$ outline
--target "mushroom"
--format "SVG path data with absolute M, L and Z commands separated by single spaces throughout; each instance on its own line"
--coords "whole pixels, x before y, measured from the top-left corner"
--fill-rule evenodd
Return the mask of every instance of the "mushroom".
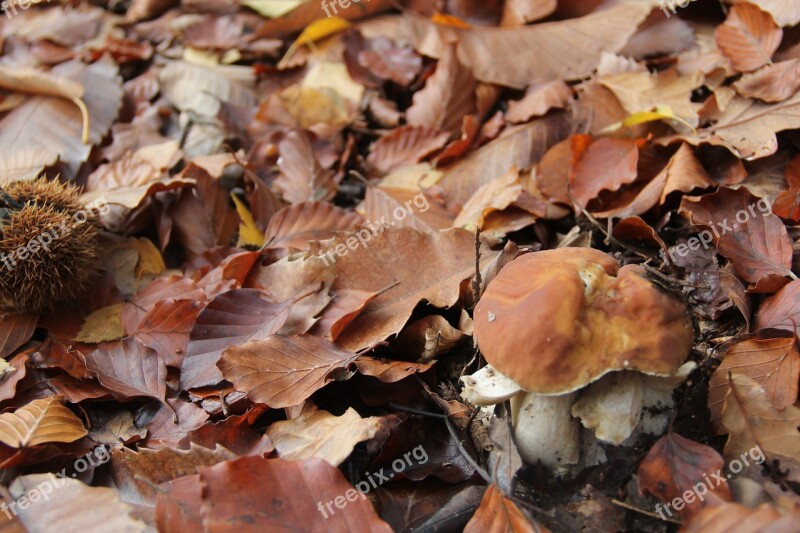
M 489 285 L 474 312 L 474 336 L 489 365 L 470 376 L 461 377 L 465 386 L 461 396 L 477 405 L 486 406 L 510 399 L 515 439 L 522 458 L 529 463 L 540 461 L 547 467 L 562 469 L 580 459 L 580 420 L 601 440 L 619 445 L 637 429 L 663 431 L 663 420 L 641 421 L 642 409 L 653 406 L 671 406 L 671 392 L 692 370 L 694 363 L 683 365 L 692 344 L 693 330 L 683 302 L 662 291 L 644 277 L 644 269 L 633 264 L 620 268 L 614 259 L 601 251 L 587 248 L 565 248 L 525 254 L 506 265 Z

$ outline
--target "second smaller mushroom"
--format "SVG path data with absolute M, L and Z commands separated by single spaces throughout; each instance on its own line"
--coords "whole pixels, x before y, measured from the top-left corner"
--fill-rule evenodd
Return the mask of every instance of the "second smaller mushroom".
M 684 362 L 692 345 L 693 329 L 683 303 L 646 280 L 643 268 L 631 264 L 620 268 L 615 260 L 605 253 L 590 248 L 564 248 L 523 255 L 505 266 L 489 285 L 475 310 L 475 338 L 489 365 L 462 380 L 465 386 L 461 396 L 477 405 L 491 405 L 510 399 L 515 439 L 522 458 L 529 463 L 540 461 L 549 468 L 563 469 L 580 461 L 580 421 L 602 441 L 620 445 L 637 428 L 654 434 L 663 431 L 667 417 L 650 416 L 651 408 L 672 406 L 672 390 L 682 382 L 695 365 Z

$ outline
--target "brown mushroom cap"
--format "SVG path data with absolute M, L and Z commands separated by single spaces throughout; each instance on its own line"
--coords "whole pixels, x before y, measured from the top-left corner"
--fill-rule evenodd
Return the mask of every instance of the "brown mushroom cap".
M 524 255 L 507 264 L 489 285 L 475 310 L 474 329 L 479 346 L 489 364 L 528 391 L 543 394 L 561 394 L 579 389 L 609 372 L 626 369 L 653 375 L 671 376 L 684 361 L 692 344 L 693 332 L 684 304 L 676 298 L 660 290 L 644 277 L 644 270 L 634 264 L 619 268 L 615 260 L 603 252 L 587 248 L 563 248 Z

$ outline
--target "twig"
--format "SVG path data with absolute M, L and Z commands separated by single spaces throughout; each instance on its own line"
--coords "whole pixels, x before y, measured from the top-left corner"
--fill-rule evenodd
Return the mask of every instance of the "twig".
M 611 499 L 613 504 L 626 509 L 632 511 L 654 518 L 664 521 L 672 523 L 678 525 L 682 525 L 682 522 L 673 519 L 663 518 L 657 514 L 652 512 L 641 509 L 623 502 L 615 499 Z

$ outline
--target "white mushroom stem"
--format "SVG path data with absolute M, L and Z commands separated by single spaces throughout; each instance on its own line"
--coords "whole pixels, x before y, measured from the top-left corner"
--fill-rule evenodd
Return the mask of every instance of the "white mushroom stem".
M 571 407 L 576 397 L 576 393 L 569 393 L 561 395 L 543 395 L 535 393 L 524 392 L 516 395 L 511 399 L 511 406 L 515 440 L 520 454 L 524 461 L 533 465 L 538 461 L 550 469 L 564 470 L 570 465 L 578 463 L 580 454 L 579 435 L 579 423 L 571 414 Z
M 690 362 L 683 365 L 671 376 L 650 376 L 631 371 L 619 371 L 605 376 L 582 390 L 571 411 L 572 415 L 581 419 L 584 426 L 593 430 L 597 438 L 602 441 L 619 445 L 633 433 L 637 426 L 646 433 L 661 433 L 664 429 L 669 418 L 664 415 L 654 415 L 642 410 L 651 407 L 672 407 L 672 390 L 683 382 L 696 365 Z

